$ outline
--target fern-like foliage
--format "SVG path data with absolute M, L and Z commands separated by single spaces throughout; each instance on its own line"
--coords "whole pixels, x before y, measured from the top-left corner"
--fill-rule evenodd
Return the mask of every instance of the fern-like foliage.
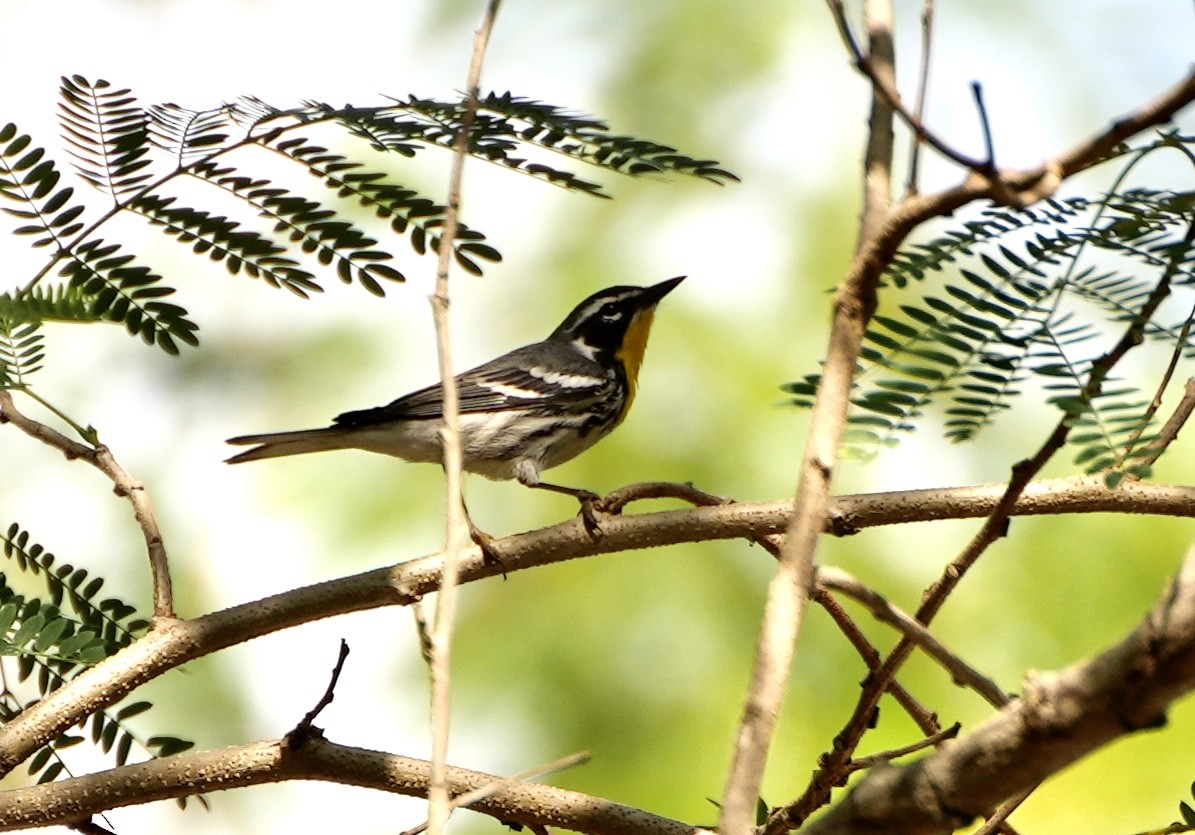
M 1142 382 L 1112 378 L 1090 385 L 1094 364 L 1133 322 L 1144 336 L 1187 358 L 1195 355 L 1188 336 L 1190 303 L 1178 314 L 1167 308 L 1147 316 L 1143 312 L 1158 286 L 1183 290 L 1195 284 L 1195 251 L 1189 233 L 1195 221 L 1195 193 L 1127 187 L 1095 200 L 1077 198 L 1056 199 L 1026 210 L 991 209 L 930 241 L 912 245 L 897 255 L 886 274 L 887 294 L 902 299 L 876 314 L 865 336 L 847 440 L 848 451 L 866 456 L 913 430 L 930 407 L 942 403 L 948 439 L 968 441 L 1009 408 L 1014 397 L 1039 391 L 1073 423 L 1069 441 L 1077 447 L 1076 460 L 1087 472 L 1113 472 L 1110 482 L 1129 472 L 1144 473 L 1135 463 L 1148 456 L 1154 439 L 1152 394 L 1161 376 Z M 797 405 L 810 406 L 821 375 L 813 374 L 786 386 Z M 1195 149 L 1195 139 L 1167 135 L 1134 152 L 1132 159 L 1179 143 Z M 934 282 L 914 300 L 906 300 L 915 287 L 928 284 Z
M 377 278 L 401 282 L 404 278 L 400 272 L 384 262 L 393 259 L 389 253 L 375 248 L 378 242 L 351 222 L 337 217 L 336 212 L 312 201 L 272 185 L 270 181 L 239 175 L 232 166 L 217 166 L 212 160 L 193 166 L 189 172 L 227 190 L 258 209 L 260 215 L 274 222 L 273 232 L 286 235 L 291 243 L 299 243 L 305 253 L 314 253 L 321 264 L 335 263 L 338 276 L 347 284 L 355 280 L 375 295 L 384 295 Z M 306 290 L 319 290 L 313 280 L 304 288 L 290 287 L 303 296 Z
M 148 114 L 139 105 L 129 89 L 113 89 L 107 81 L 99 80 L 93 83 L 81 76 L 63 77 L 60 89 L 60 120 L 64 139 L 71 148 L 77 172 L 88 184 L 109 194 L 117 203 L 122 195 L 138 190 L 151 176 L 145 169 L 151 164 L 146 157 L 148 149 Z
M 171 354 L 178 353 L 178 341 L 191 345 L 198 345 L 197 325 L 188 318 L 187 311 L 179 305 L 161 300 L 176 291 L 162 283 L 162 277 L 145 266 L 134 264 L 135 255 L 121 252 L 120 244 L 110 244 L 98 237 L 93 237 L 74 247 L 59 274 L 69 280 L 69 287 L 82 291 L 90 300 L 92 314 L 98 318 L 124 324 L 129 333 L 140 336 L 147 344 L 156 345 Z
M 92 305 L 78 289 L 60 285 L 51 289 L 35 288 L 18 300 L 10 293 L 0 294 L 0 389 L 25 388 L 29 383 L 29 378 L 42 367 L 44 359 L 44 336 L 41 331 L 41 324 L 46 321 L 72 322 L 76 323 L 97 321 Z
M 84 323 L 97 321 L 88 298 L 79 288 L 73 288 L 67 285 L 57 285 L 48 287 L 35 287 L 26 292 L 18 299 L 11 293 L 0 293 L 0 318 L 44 322 Z
M 10 333 L 12 324 L 37 322 L 35 288 L 51 293 L 65 285 L 88 305 L 89 320 L 120 322 L 129 332 L 171 353 L 198 342 L 196 324 L 174 297 L 177 289 L 100 233 L 119 214 L 131 213 L 237 275 L 247 275 L 305 298 L 320 291 L 317 269 L 331 267 L 339 279 L 381 296 L 387 283 L 404 282 L 406 275 L 384 244 L 347 214 L 350 207 L 364 207 L 420 255 L 439 250 L 447 207 L 397 180 L 369 159 L 370 153 L 415 157 L 422 149 L 452 147 L 467 121 L 465 103 L 408 96 L 378 107 L 335 107 L 314 101 L 287 110 L 247 95 L 215 108 L 195 109 L 169 102 L 142 107 L 131 90 L 76 75 L 61 79 L 59 112 L 62 134 L 79 179 L 110 198 L 112 208 L 89 221 L 55 162 L 12 124 L 0 128 L 0 208 L 23 222 L 13 231 L 31 237 L 32 246 L 50 248 L 49 262 L 22 289 L 8 294 L 13 309 L 5 357 L 32 334 Z M 736 178 L 713 161 L 691 157 L 658 142 L 611 134 L 602 122 L 532 99 L 493 93 L 480 98 L 466 147 L 473 156 L 569 189 L 604 197 L 599 184 L 533 157 L 535 151 L 624 175 L 677 174 L 723 183 Z M 317 179 L 329 199 L 312 199 L 258 175 L 233 156 L 250 148 L 263 149 Z M 261 231 L 225 214 L 185 204 L 169 186 L 187 176 L 233 196 L 269 227 Z M 451 245 L 456 263 L 475 275 L 502 257 L 481 232 L 461 223 Z M 339 153 L 296 133 L 336 127 L 369 146 Z M 67 285 L 51 284 L 54 271 Z
M 0 313 L 0 389 L 23 388 L 27 383 L 29 377 L 41 368 L 44 358 L 43 335 L 40 331 L 39 323 L 7 317 Z
M 595 118 L 569 112 L 564 108 L 507 93 L 491 93 L 479 99 L 468 150 L 475 156 L 562 187 L 605 197 L 599 184 L 579 178 L 571 172 L 530 159 L 528 149 L 539 148 L 581 162 L 631 176 L 672 173 L 699 177 L 720 184 L 738 179 L 714 161 L 690 157 L 669 146 L 639 138 L 610 134 L 607 125 Z M 460 131 L 465 112 L 462 103 L 410 97 L 395 100 L 394 107 L 374 109 L 337 109 L 316 102 L 309 105 L 313 113 L 334 116 L 355 134 L 368 140 L 375 149 L 414 155 L 422 142 L 451 147 Z
M 9 123 L 0 128 L 0 196 L 9 201 L 1 207 L 4 213 L 26 222 L 13 230 L 15 235 L 38 236 L 31 243 L 32 247 L 64 246 L 85 227 L 80 218 L 84 211 L 83 205 L 72 202 L 73 187 L 57 188 L 62 175 L 53 161 L 47 158 L 44 148 L 33 146 L 30 136 L 20 133 L 14 124 Z
M 409 236 L 411 245 L 417 253 L 438 252 L 440 237 L 438 232 L 444 224 L 447 207 L 421 196 L 414 191 L 393 183 L 382 173 L 361 170 L 361 165 L 299 137 L 291 137 L 270 146 L 303 165 L 341 198 L 350 198 L 389 222 L 395 232 Z M 455 257 L 458 264 L 471 273 L 480 274 L 482 270 L 476 259 L 495 261 L 501 259 L 497 250 L 485 244 L 483 235 L 462 224 L 453 243 Z M 402 274 L 392 270 L 388 277 L 404 281 Z M 380 288 L 367 285 L 368 289 L 379 292 Z
M 9 585 L 5 574 L 0 573 L 0 657 L 15 658 L 15 681 L 6 675 L 0 693 L 0 720 L 10 720 L 35 700 L 43 698 L 89 667 L 128 645 L 147 628 L 149 622 L 136 616 L 136 608 L 117 598 L 100 596 L 105 581 L 84 569 L 57 561 L 54 555 L 32 540 L 28 532 L 15 523 L 0 535 L 0 551 L 22 572 L 42 579 L 46 597 L 17 594 Z M 105 753 L 111 753 L 117 765 L 126 764 L 135 745 L 158 757 L 189 749 L 193 743 L 171 736 L 156 736 L 142 741 L 128 726 L 127 721 L 153 707 L 148 701 L 136 701 L 113 711 L 100 711 L 79 723 L 79 731 L 90 725 L 91 741 Z M 27 768 L 41 783 L 54 779 L 66 769 L 59 752 L 85 741 L 82 735 L 67 732 L 33 756 Z M 21 683 L 31 685 L 37 694 L 30 700 L 12 689 Z
M 150 222 L 181 243 L 188 244 L 196 254 L 205 255 L 213 261 L 224 263 L 230 273 L 237 275 L 243 270 L 253 278 L 261 277 L 269 286 L 286 288 L 302 297 L 319 288 L 311 273 L 300 268 L 297 261 L 285 255 L 286 249 L 260 233 L 242 228 L 241 224 L 224 216 L 177 205 L 175 198 L 144 194 L 129 204 L 131 209 L 147 218 Z
M 191 110 L 172 103 L 151 105 L 148 109 L 148 133 L 150 141 L 172 157 L 176 168 L 185 168 L 192 162 L 209 156 L 214 152 L 228 147 L 235 141 L 237 129 L 231 105 L 205 110 Z

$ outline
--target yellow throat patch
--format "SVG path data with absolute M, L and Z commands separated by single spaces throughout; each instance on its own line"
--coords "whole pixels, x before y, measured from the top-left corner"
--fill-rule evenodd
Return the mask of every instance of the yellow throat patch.
M 637 378 L 644 356 L 655 309 L 654 307 L 638 312 L 629 327 L 621 346 L 615 356 L 624 365 L 629 389 L 624 414 L 628 411 L 637 391 Z

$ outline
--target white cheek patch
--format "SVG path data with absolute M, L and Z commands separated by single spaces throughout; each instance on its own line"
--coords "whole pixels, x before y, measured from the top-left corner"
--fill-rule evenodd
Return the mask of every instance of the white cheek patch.
M 590 360 L 596 360 L 597 349 L 585 342 L 583 338 L 577 338 L 570 343 L 573 348 L 581 354 Z M 532 369 L 532 374 L 536 370 L 547 373 L 553 373 L 542 369 Z
M 535 366 L 527 370 L 530 375 L 542 380 L 550 385 L 568 388 L 593 388 L 602 385 L 606 380 L 589 375 L 564 374 L 539 366 Z

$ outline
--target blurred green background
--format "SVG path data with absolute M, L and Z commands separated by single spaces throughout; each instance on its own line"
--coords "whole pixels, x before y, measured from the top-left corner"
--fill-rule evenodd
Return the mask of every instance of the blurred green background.
M 786 407 L 778 385 L 815 370 L 826 338 L 829 295 L 854 246 L 866 86 L 850 69 L 821 2 L 577 2 L 549 7 L 506 0 L 494 38 L 483 85 L 600 115 L 616 132 L 645 136 L 721 162 L 743 178 L 740 185 L 602 178 L 615 200 L 598 202 L 473 162 L 466 172 L 465 217 L 506 255 L 482 280 L 457 274 L 453 282 L 454 348 L 459 369 L 545 335 L 578 299 L 604 286 L 691 276 L 660 308 L 634 412 L 612 438 L 551 474 L 553 480 L 604 491 L 638 480 L 678 480 L 745 501 L 787 497 L 793 490 L 806 416 Z M 321 425 L 338 412 L 383 403 L 436 375 L 428 296 L 435 264 L 393 244 L 413 281 L 379 301 L 328 276 L 326 296 L 306 303 L 183 255 L 173 242 L 146 233 L 140 247 L 175 284 L 203 327 L 203 348 L 171 360 L 114 331 L 54 329 L 41 393 L 99 431 L 125 465 L 151 487 L 171 550 L 181 613 L 191 615 L 435 551 L 444 536 L 440 471 L 353 452 L 225 468 L 223 439 L 234 434 Z M 594 760 L 551 781 L 696 823 L 714 822 L 754 647 L 771 558 L 744 543 L 712 543 L 575 561 L 464 588 L 456 646 L 453 763 L 508 774 L 583 748 Z M 56 2 L 0 5 L 0 77 L 7 80 L 3 114 L 53 149 L 56 76 L 75 71 L 133 87 L 142 99 L 203 107 L 247 93 L 284 106 L 308 97 L 370 105 L 379 94 L 445 96 L 460 88 L 480 3 L 141 2 L 108 0 L 55 20 Z M 959 147 L 978 154 L 981 141 L 967 83 L 983 81 L 1001 164 L 1032 166 L 1178 79 L 1189 63 L 1195 30 L 1189 2 L 1178 1 L 939 4 L 928 121 Z M 937 622 L 942 639 L 1012 692 L 1029 669 L 1053 670 L 1108 646 L 1136 624 L 1188 548 L 1192 526 L 1184 521 L 1103 517 L 1018 520 L 963 584 Z M 322 622 L 201 660 L 144 688 L 158 706 L 139 727 L 192 736 L 202 748 L 283 735 L 322 694 L 340 636 L 354 649 L 334 703 L 320 719 L 332 740 L 419 756 L 428 753 L 426 680 L 409 613 L 394 609 Z M 1012 819 L 1025 832 L 1131 832 L 1170 822 L 1195 773 L 1195 716 L 1184 702 L 1165 731 L 1123 741 L 1047 783 Z M 98 478 L 9 432 L 0 432 L 0 522 L 19 521 L 60 556 L 103 573 L 124 596 L 148 602 L 144 560 L 128 513 Z M 210 814 L 162 805 L 112 813 L 119 831 L 285 832 L 298 825 L 364 833 L 397 832 L 418 822 L 422 804 L 336 786 L 285 785 L 215 796 Z M 810 609 L 763 793 L 771 805 L 794 798 L 851 708 L 864 667 L 818 609 Z M 1039 443 L 1050 413 L 1028 406 L 971 445 L 944 447 L 931 428 L 872 463 L 843 466 L 840 493 L 993 481 Z M 824 544 L 819 559 L 850 570 L 907 608 L 978 527 L 977 521 L 880 529 Z M 574 512 L 570 500 L 471 478 L 466 487 L 475 520 L 496 535 L 554 523 Z M 923 659 L 913 659 L 901 680 L 947 723 L 975 725 L 991 711 Z M 900 80 L 913 89 L 920 3 L 898 3 Z M 910 743 L 915 731 L 890 702 L 861 754 Z M 395 175 L 432 194 L 442 193 L 444 155 L 411 165 L 394 162 Z M 40 262 L 3 237 L 6 287 L 21 283 Z M 1192 452 L 1181 442 L 1160 466 L 1159 479 L 1186 480 Z M 927 156 L 924 189 L 952 184 L 959 174 Z M 1161 167 L 1154 185 L 1189 189 L 1191 174 Z M 497 823 L 464 815 L 459 831 L 495 832 Z M 881 648 L 893 637 L 855 612 Z

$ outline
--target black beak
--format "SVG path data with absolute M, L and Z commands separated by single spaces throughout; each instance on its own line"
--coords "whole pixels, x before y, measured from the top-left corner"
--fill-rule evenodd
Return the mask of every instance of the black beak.
M 643 295 L 645 306 L 657 304 L 666 295 L 684 280 L 685 276 L 678 276 L 643 289 L 645 290 Z

